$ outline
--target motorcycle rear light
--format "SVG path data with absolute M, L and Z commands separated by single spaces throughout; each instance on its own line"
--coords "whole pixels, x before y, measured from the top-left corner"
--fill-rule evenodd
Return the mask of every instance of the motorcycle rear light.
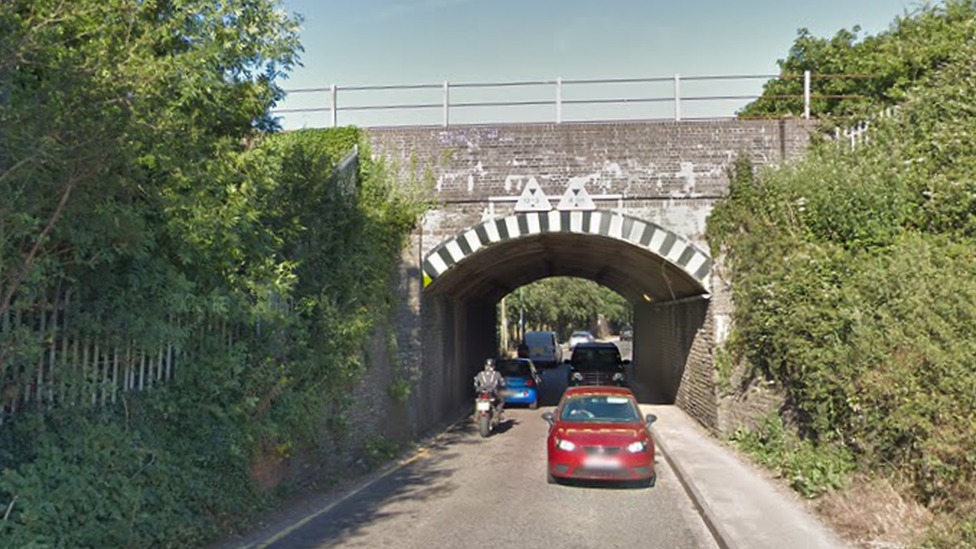
M 533 379 L 529 379 L 525 382 L 525 386 L 530 387 L 536 386 L 535 385 L 535 383 Z

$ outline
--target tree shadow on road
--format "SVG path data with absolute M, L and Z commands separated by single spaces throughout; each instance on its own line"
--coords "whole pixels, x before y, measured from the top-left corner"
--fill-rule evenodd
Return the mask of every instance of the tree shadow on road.
M 289 532 L 287 526 L 282 529 L 278 539 L 269 545 L 261 545 L 269 549 L 315 549 L 341 544 L 359 536 L 371 525 L 403 515 L 410 506 L 398 504 L 425 502 L 451 497 L 459 486 L 452 480 L 457 468 L 444 468 L 444 464 L 458 457 L 455 445 L 479 443 L 478 437 L 472 437 L 476 429 L 471 422 L 462 420 L 438 437 L 413 457 L 406 460 L 374 481 L 353 489 L 344 499 L 340 499 L 309 515 L 302 527 Z M 276 536 L 270 533 L 266 540 Z

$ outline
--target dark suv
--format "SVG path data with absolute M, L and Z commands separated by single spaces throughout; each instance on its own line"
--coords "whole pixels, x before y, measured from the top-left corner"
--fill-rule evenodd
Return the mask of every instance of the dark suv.
M 569 365 L 568 380 L 569 386 L 584 385 L 608 385 L 627 386 L 625 367 L 630 364 L 630 360 L 622 360 L 619 350 L 615 344 L 607 342 L 596 342 L 592 343 L 579 343 L 573 350 L 571 358 L 564 361 Z

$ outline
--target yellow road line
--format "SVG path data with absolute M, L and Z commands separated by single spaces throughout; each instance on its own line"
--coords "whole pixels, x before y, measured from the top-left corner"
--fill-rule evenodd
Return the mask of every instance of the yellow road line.
M 438 442 L 459 423 L 466 420 L 467 416 L 450 425 L 441 433 L 432 439 L 428 445 L 420 449 L 416 454 L 404 460 L 370 480 L 363 485 L 344 495 L 337 500 L 331 503 L 287 527 L 263 541 L 256 544 L 242 546 L 238 549 L 264 549 L 286 537 L 315 519 L 329 512 L 335 507 L 353 497 L 380 480 L 428 455 L 432 446 Z

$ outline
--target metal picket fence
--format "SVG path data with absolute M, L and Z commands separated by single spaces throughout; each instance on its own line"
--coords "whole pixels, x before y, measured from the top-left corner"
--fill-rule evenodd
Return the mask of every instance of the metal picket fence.
M 0 330 L 10 346 L 31 346 L 30 356 L 37 358 L 28 363 L 12 349 L 7 348 L 0 381 L 0 426 L 10 416 L 29 406 L 45 409 L 65 405 L 103 405 L 117 402 L 120 391 L 144 391 L 171 379 L 181 354 L 171 343 L 151 350 L 140 348 L 130 341 L 124 344 L 108 345 L 77 330 L 70 312 L 72 292 L 59 290 L 51 299 L 28 302 L 24 299 L 16 300 L 0 316 Z M 171 316 L 168 321 L 175 323 L 179 320 Z
M 880 119 L 889 118 L 897 115 L 898 111 L 898 107 L 890 107 L 883 110 L 876 115 L 866 120 L 860 121 L 851 126 L 834 128 L 833 140 L 849 145 L 851 151 L 855 151 L 858 145 L 866 142 L 870 140 L 870 129 L 873 121 Z
M 173 379 L 181 365 L 193 359 L 192 341 L 211 337 L 229 350 L 241 338 L 245 330 L 261 331 L 260 324 L 248 327 L 222 319 L 196 321 L 193 333 L 183 339 L 188 349 L 174 341 L 147 348 L 141 347 L 133 341 L 111 343 L 80 326 L 81 307 L 71 307 L 77 293 L 58 287 L 41 296 L 15 295 L 9 307 L 0 313 L 0 390 L 0 427 L 16 413 L 28 407 L 43 410 L 64 406 L 101 406 L 117 403 L 122 393 L 148 391 Z M 357 146 L 336 164 L 336 184 L 345 192 L 353 192 L 358 182 L 359 159 Z M 165 321 L 175 333 L 189 328 L 188 318 L 175 314 L 167 314 Z M 283 314 L 291 314 L 292 304 L 286 299 L 272 297 L 274 307 Z M 4 288 L 0 285 L 0 296 L 4 295 Z

